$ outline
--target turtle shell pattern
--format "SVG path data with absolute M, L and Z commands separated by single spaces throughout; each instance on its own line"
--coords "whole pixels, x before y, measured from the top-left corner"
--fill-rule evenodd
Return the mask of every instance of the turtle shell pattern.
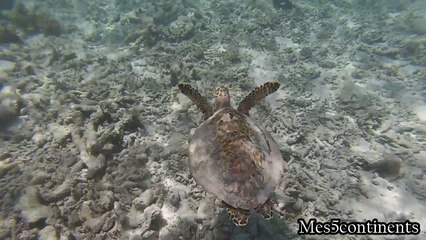
M 278 147 L 272 136 L 254 122 L 246 115 L 231 107 L 227 107 L 219 110 L 198 127 L 189 139 L 189 167 L 193 177 L 204 189 L 233 207 L 247 210 L 256 208 L 264 204 L 274 191 L 283 173 L 283 166 L 284 162 Z

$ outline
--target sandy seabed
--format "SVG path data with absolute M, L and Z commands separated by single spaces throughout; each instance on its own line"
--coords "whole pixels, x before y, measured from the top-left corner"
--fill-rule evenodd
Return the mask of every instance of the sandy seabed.
M 25 7 L 4 12 L 0 17 L 0 196 L 0 239 L 295 239 L 426 239 L 426 233 L 426 45 L 426 2 L 418 1 L 294 1 L 292 6 L 281 10 L 268 1 L 179 0 L 175 1 L 46 1 L 21 1 Z M 250 112 L 252 118 L 271 133 L 278 143 L 289 168 L 274 196 L 278 212 L 270 222 L 253 213 L 247 226 L 235 227 L 217 201 L 193 180 L 187 166 L 187 137 L 201 120 L 201 114 L 190 101 L 177 90 L 178 82 L 189 82 L 213 103 L 213 89 L 220 84 L 228 85 L 234 106 L 255 87 L 271 80 L 281 83 L 281 88 Z M 422 228 L 419 235 L 399 236 L 369 235 L 299 236 L 297 220 L 301 218 L 326 222 L 336 218 L 346 222 L 376 219 L 386 222 L 419 222 Z

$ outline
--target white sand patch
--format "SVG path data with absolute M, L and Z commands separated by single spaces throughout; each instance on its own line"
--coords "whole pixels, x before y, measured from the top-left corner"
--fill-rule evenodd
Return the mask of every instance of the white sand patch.
M 261 85 L 276 78 L 277 73 L 274 71 L 269 70 L 258 67 L 254 67 L 249 70 L 249 77 L 251 77 L 257 85 Z
M 192 102 L 188 97 L 181 93 L 178 93 L 177 96 L 178 103 L 177 104 L 176 100 L 172 106 L 172 109 L 180 110 L 181 109 L 188 106 L 192 105 Z
M 369 152 L 371 144 L 367 141 L 364 139 L 359 139 L 355 144 L 351 146 L 351 149 L 356 152 L 363 152 L 361 153 Z
M 251 55 L 252 57 L 251 67 L 249 71 L 249 76 L 252 77 L 256 84 L 259 85 L 263 84 L 269 81 L 274 81 L 272 80 L 276 79 L 277 74 L 277 70 L 274 70 L 273 65 L 273 56 L 270 54 L 266 52 L 257 51 L 253 49 L 242 48 L 241 51 Z
M 101 53 L 101 54 L 105 55 L 106 58 L 110 60 L 119 60 L 129 55 L 130 53 L 129 49 L 124 48 L 120 47 L 121 48 L 116 48 L 108 46 L 102 46 L 97 48 L 97 52 Z M 134 62 L 130 63 L 133 64 L 133 63 Z M 136 61 L 138 61 L 137 59 Z
M 300 46 L 299 44 L 295 43 L 290 39 L 285 37 L 275 37 L 275 40 L 281 48 L 299 48 Z
M 146 63 L 145 59 L 136 59 L 138 60 L 134 60 L 131 62 L 132 70 L 133 72 L 140 75 L 143 75 L 146 68 L 147 63 Z
M 419 153 L 415 154 L 414 155 L 415 159 L 413 163 L 417 166 L 422 169 L 426 169 L 426 151 L 421 151 Z
M 421 121 L 422 121 L 426 122 L 426 104 L 422 104 L 424 105 L 415 105 L 413 110 L 419 119 Z
M 168 137 L 161 134 L 161 128 L 163 128 L 163 125 L 159 124 L 155 123 L 157 122 L 152 122 L 148 123 L 148 121 L 144 126 L 147 134 L 149 135 L 149 139 L 157 142 L 163 144 L 167 142 Z
M 418 222 L 422 226 L 426 226 L 426 204 L 418 200 L 405 190 L 405 185 L 402 179 L 397 182 L 389 182 L 386 180 L 379 177 L 372 179 L 372 176 L 362 176 L 365 191 L 369 193 L 368 199 L 363 197 L 359 200 L 349 199 L 350 209 L 353 209 L 354 217 L 359 221 L 371 220 L 375 218 L 384 222 L 399 222 L 407 220 L 411 222 Z M 418 239 L 426 239 L 426 234 L 422 228 L 423 232 L 420 234 Z M 369 236 L 375 239 L 383 239 L 383 236 Z
M 258 86 L 270 81 L 276 81 L 277 77 L 279 73 L 278 70 L 274 69 L 273 62 L 273 56 L 266 52 L 262 52 L 251 49 L 242 49 L 242 51 L 253 56 L 251 66 L 248 73 L 249 76 L 255 83 Z M 266 99 L 271 105 L 274 109 L 276 99 L 284 97 L 280 91 L 277 91 L 277 93 L 272 94 L 266 97 Z
M 312 92 L 317 96 L 322 99 L 327 99 L 331 97 L 335 91 L 333 90 L 333 86 L 330 84 L 320 84 L 315 83 L 314 88 L 313 86 Z
M 173 102 L 171 106 L 171 109 L 175 111 L 178 110 L 182 109 L 182 105 L 176 102 Z

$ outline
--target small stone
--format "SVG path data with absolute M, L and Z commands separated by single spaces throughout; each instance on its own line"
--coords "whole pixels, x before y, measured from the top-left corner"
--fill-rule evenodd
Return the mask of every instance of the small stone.
M 163 228 L 159 231 L 159 238 L 157 239 L 166 240 L 172 240 L 179 239 L 179 238 L 176 233 L 168 228 L 165 227 Z
M 311 190 L 307 189 L 302 195 L 301 198 L 305 201 L 315 201 L 317 199 L 318 195 L 317 193 Z
M 374 177 L 371 181 L 371 183 L 377 186 L 385 186 L 387 185 L 387 181 L 382 178 L 376 177 Z
M 158 232 L 153 230 L 148 230 L 150 231 L 146 231 L 142 236 L 142 240 L 157 240 L 159 236 L 159 233 Z
M 71 140 L 71 131 L 70 127 L 61 125 L 54 123 L 52 123 L 48 125 L 49 131 L 51 133 L 53 137 L 53 141 L 55 145 L 63 146 L 70 138 Z
M 114 206 L 114 199 L 113 192 L 111 191 L 104 191 L 100 193 L 100 204 L 105 210 L 110 211 Z
M 134 208 L 134 207 L 131 208 L 127 215 L 126 215 L 128 219 L 128 223 L 131 228 L 140 228 L 144 231 L 148 230 L 152 227 L 151 225 L 152 221 L 159 220 L 160 217 L 161 219 L 161 209 L 153 205 L 146 207 L 143 213 L 142 213 Z
M 80 161 L 76 162 L 72 167 L 71 166 L 70 173 L 75 173 L 80 172 L 83 168 L 84 170 L 85 165 L 84 161 Z
M 106 221 L 106 216 L 110 214 L 109 213 L 108 211 L 107 213 L 99 217 L 95 218 L 91 218 L 87 220 L 84 224 L 86 227 L 90 229 L 92 233 L 99 233 L 102 229 L 103 226 Z
M 18 164 L 15 162 L 13 162 L 9 160 L 3 160 L 5 161 L 0 161 L 0 177 L 3 177 L 5 175 L 10 171 L 16 167 L 17 167 Z
M 69 227 L 74 228 L 81 225 L 81 221 L 77 213 L 73 212 L 72 212 L 68 215 L 67 216 L 67 220 L 68 226 L 71 226 Z
M 62 199 L 70 194 L 71 190 L 71 186 L 70 181 L 64 181 L 62 184 L 55 188 L 55 189 L 44 196 L 45 201 L 49 202 L 54 202 L 59 200 Z
M 147 189 L 137 198 L 134 199 L 133 202 L 134 205 L 137 210 L 143 211 L 147 206 L 151 205 L 154 201 L 154 191 L 151 189 Z
M 100 154 L 96 157 L 91 156 L 89 161 L 85 162 L 86 166 L 87 164 L 88 170 L 87 175 L 88 179 L 92 179 L 96 177 L 98 174 L 99 173 L 105 169 L 106 165 L 106 159 L 104 155 L 102 154 Z
M 39 147 L 41 147 L 47 142 L 47 138 L 45 134 L 39 133 L 35 133 L 32 138 L 32 140 L 34 143 L 35 144 Z
M 110 217 L 108 218 L 106 218 L 106 220 L 102 228 L 103 233 L 104 232 L 107 232 L 111 230 L 114 227 L 115 223 L 115 219 L 114 219 Z
M 70 230 L 66 230 L 65 233 L 61 233 L 61 235 L 60 240 L 75 240 L 79 239 L 72 233 L 68 231 Z
M 153 226 L 152 222 L 159 222 L 162 218 L 161 213 L 162 215 L 162 213 L 161 209 L 156 206 L 152 205 L 151 205 L 144 210 L 143 214 L 146 221 L 144 222 L 148 224 L 150 230 L 151 229 L 154 227 L 159 227 L 157 226 Z
M 415 166 L 419 167 L 423 169 L 426 169 L 426 151 L 420 151 L 420 152 L 414 155 L 415 159 L 413 162 L 413 165 L 417 165 Z
M 22 215 L 23 215 L 27 222 L 31 224 L 46 220 L 49 216 L 50 211 L 49 207 L 45 206 L 41 203 L 41 196 L 38 188 L 33 186 L 29 187 L 27 187 L 25 194 L 20 198 L 19 203 L 19 207 L 21 210 Z
M 140 227 L 143 223 L 144 221 L 143 216 L 140 211 L 137 211 L 136 209 L 132 207 L 128 213 L 126 215 L 127 219 L 126 222 L 130 228 L 134 229 Z M 145 230 L 148 229 L 147 226 Z
M 178 193 L 172 192 L 172 193 L 168 195 L 166 200 L 168 204 L 176 208 L 177 209 L 179 208 L 181 199 L 179 194 Z
M 92 210 L 91 208 L 92 202 L 90 201 L 85 201 L 81 204 L 81 208 L 79 212 L 79 218 L 82 219 L 89 219 L 93 218 Z
M 48 240 L 58 240 L 58 235 L 55 228 L 54 227 L 49 225 L 49 226 L 44 227 L 43 229 L 38 232 L 39 238 L 39 239 Z
M 43 171 L 38 169 L 37 171 L 36 169 L 32 175 L 32 177 L 30 183 L 33 185 L 41 184 L 50 179 L 50 175 L 47 173 Z

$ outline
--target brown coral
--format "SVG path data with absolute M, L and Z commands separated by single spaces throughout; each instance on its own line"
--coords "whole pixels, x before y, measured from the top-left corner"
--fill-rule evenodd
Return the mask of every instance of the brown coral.
M 401 164 L 401 162 L 396 155 L 393 154 L 388 152 L 384 152 L 382 156 L 382 159 L 378 161 L 371 164 L 371 169 L 378 173 L 380 177 L 391 178 L 396 178 L 400 176 Z

